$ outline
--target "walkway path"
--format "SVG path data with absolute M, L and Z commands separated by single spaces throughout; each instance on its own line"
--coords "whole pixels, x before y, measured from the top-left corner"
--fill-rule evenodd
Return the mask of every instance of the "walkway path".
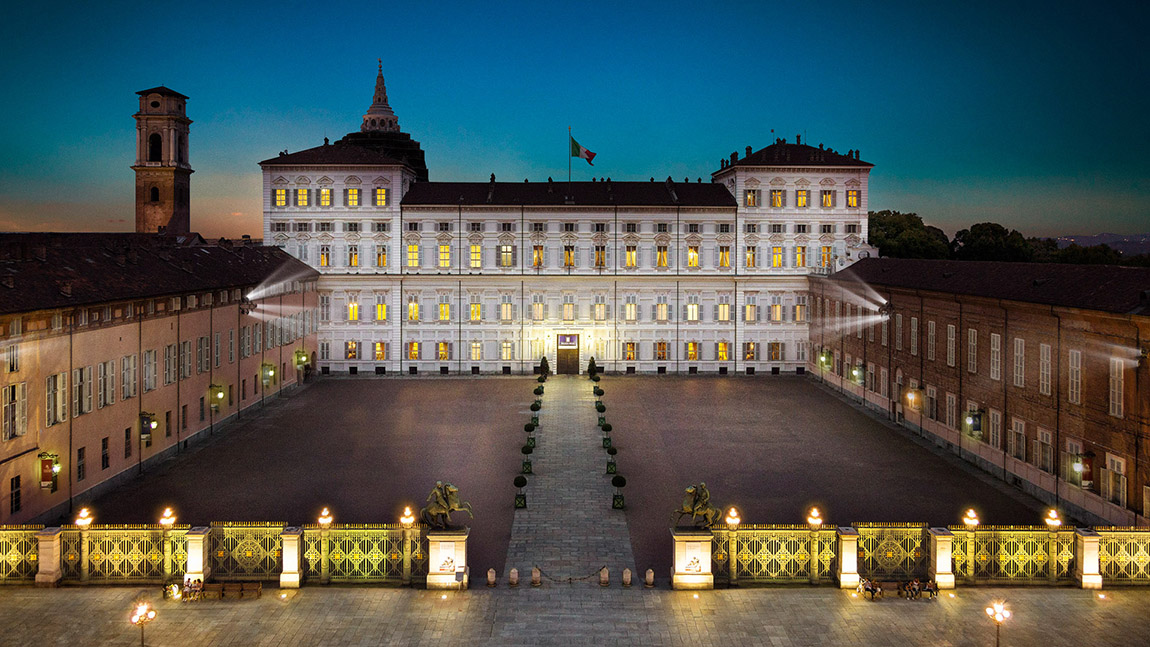
M 528 507 L 515 512 L 505 569 L 518 568 L 522 579 L 528 580 L 532 566 L 537 566 L 547 575 L 560 581 L 592 575 L 607 565 L 613 581 L 618 582 L 623 568 L 635 569 L 626 517 L 623 511 L 611 509 L 613 490 L 605 473 L 606 454 L 602 447 L 591 381 L 579 376 L 553 376 L 546 382 L 535 451 L 532 456 L 534 475 L 530 476 L 527 488 Z M 634 572 L 635 582 L 639 581 L 642 574 Z M 597 577 L 586 580 L 598 585 Z

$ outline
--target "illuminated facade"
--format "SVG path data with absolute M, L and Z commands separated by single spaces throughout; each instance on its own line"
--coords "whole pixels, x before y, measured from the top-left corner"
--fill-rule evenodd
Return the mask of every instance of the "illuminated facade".
M 400 130 L 379 72 L 372 104 L 359 131 L 336 142 L 263 161 L 264 239 L 320 270 L 319 369 L 335 373 L 529 373 L 545 354 L 554 370 L 582 370 L 591 356 L 606 370 L 623 372 L 714 373 L 796 372 L 807 361 L 807 275 L 843 267 L 871 251 L 866 244 L 867 183 L 871 165 L 850 154 L 779 140 L 762 150 L 724 159 L 710 180 L 619 182 L 608 178 L 585 182 L 430 182 L 419 145 Z

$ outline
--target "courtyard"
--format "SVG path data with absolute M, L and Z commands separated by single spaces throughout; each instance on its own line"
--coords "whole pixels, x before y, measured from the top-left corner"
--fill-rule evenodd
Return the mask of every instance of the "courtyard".
M 1035 524 L 1041 515 L 1039 503 L 949 457 L 928 450 L 885 423 L 863 413 L 813 381 L 797 378 L 604 377 L 601 384 L 618 454 L 619 473 L 626 476 L 626 512 L 611 511 L 605 453 L 599 448 L 587 379 L 558 375 L 548 382 L 528 499 L 538 504 L 520 513 L 526 533 L 550 528 L 555 534 L 513 538 L 513 477 L 518 473 L 534 378 L 325 379 L 249 413 L 208 440 L 92 502 L 100 523 L 153 523 L 166 505 L 175 508 L 182 523 L 205 524 L 214 521 L 282 521 L 290 524 L 313 523 L 321 508 L 329 507 L 339 523 L 395 523 L 406 504 L 418 510 L 436 479 L 452 481 L 477 512 L 474 521 L 456 512 L 453 521 L 470 525 L 469 557 L 475 579 L 491 567 L 504 578 L 510 566 L 524 570 L 541 561 L 548 536 L 565 543 L 549 566 L 557 571 L 565 560 L 595 569 L 616 540 L 631 543 L 611 568 L 653 569 L 662 581 L 671 565 L 670 516 L 690 483 L 707 482 L 715 506 L 737 505 L 745 523 L 800 523 L 810 505 L 818 506 L 828 524 L 874 521 L 925 522 L 935 525 L 956 524 L 967 507 L 975 507 L 987 524 Z M 579 471 L 601 474 L 577 485 L 558 474 L 578 463 Z M 543 488 L 590 493 L 546 499 Z M 576 443 L 559 443 L 556 434 L 588 434 Z M 596 553 L 579 562 L 579 543 Z M 510 543 L 517 562 L 507 564 Z

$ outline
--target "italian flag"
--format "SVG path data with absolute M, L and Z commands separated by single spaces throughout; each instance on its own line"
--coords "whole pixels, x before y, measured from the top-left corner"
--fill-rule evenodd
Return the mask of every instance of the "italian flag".
M 593 165 L 592 161 L 596 155 L 596 153 L 592 152 L 581 145 L 569 135 L 570 143 L 570 156 L 584 159 L 588 161 L 589 165 Z

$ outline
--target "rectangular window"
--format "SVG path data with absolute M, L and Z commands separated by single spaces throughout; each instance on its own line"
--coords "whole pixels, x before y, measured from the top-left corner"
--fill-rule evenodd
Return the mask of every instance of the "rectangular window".
M 1002 442 L 1001 438 L 1002 432 L 1002 416 L 1000 412 L 995 410 L 989 410 L 989 429 L 988 442 L 992 447 L 997 449 L 1002 447 Z
M 794 306 L 794 322 L 803 322 L 807 321 L 807 297 L 804 295 L 796 296 L 796 302 Z M 873 342 L 873 336 L 871 340 Z
M 768 342 L 768 361 L 784 361 L 784 346 L 782 342 Z
M 19 344 L 12 344 L 4 349 L 4 354 L 2 360 L 6 365 L 7 371 L 10 373 L 18 372 L 20 367 L 19 356 Z M 15 331 L 11 331 L 13 335 L 17 334 Z
M 383 295 L 376 295 L 375 316 L 376 321 L 381 322 L 385 322 L 387 319 L 387 308 L 386 297 Z
M 947 366 L 951 367 L 955 366 L 956 358 L 956 327 L 952 324 L 948 324 L 947 327 L 947 358 L 946 356 Z
M 777 295 L 773 295 L 770 297 L 769 318 L 771 322 L 783 322 L 783 311 L 782 298 Z
M 437 359 L 440 361 L 449 361 L 450 357 L 451 343 L 444 341 L 437 342 Z
M 572 322 L 575 318 L 575 307 L 572 295 L 563 295 L 562 312 L 564 322 Z
M 356 188 L 348 188 L 346 191 L 346 202 L 345 206 L 350 207 L 356 207 L 360 206 L 360 189 Z
M 623 342 L 623 359 L 626 361 L 636 361 L 636 342 Z
M 472 361 L 482 361 L 482 343 L 478 341 L 473 341 L 470 345 L 470 357 Z
M 514 361 L 514 350 L 513 341 L 506 340 L 501 343 L 501 359 L 504 361 Z
M 350 322 L 355 322 L 359 321 L 359 312 L 360 310 L 358 302 L 353 301 L 348 303 L 347 308 L 347 320 Z
M 783 246 L 772 246 L 772 257 L 771 264 L 772 268 L 782 268 L 784 264 Z
M 746 207 L 755 207 L 759 206 L 760 198 L 759 200 L 760 190 L 745 190 L 744 197 L 744 203 Z
M 305 207 L 309 206 L 309 189 L 296 189 L 296 206 L 301 207 Z
M 664 268 L 668 267 L 668 247 L 665 245 L 660 245 L 656 247 L 656 267 Z
M 854 223 L 850 223 L 845 225 L 845 233 L 850 234 L 855 234 L 859 233 L 859 225 Z
M 387 343 L 378 341 L 374 343 L 374 359 L 377 361 L 383 361 L 387 359 Z
M 377 187 L 374 190 L 374 206 L 382 207 L 387 205 L 387 188 Z
M 1008 445 L 1007 452 L 1015 458 L 1022 461 L 1026 461 L 1026 445 L 1025 422 L 1016 418 L 1012 418 L 1012 426 L 1010 434 L 1008 438 Z
M 1039 390 L 1042 395 L 1051 395 L 1051 377 L 1052 367 L 1051 346 L 1048 344 L 1040 344 L 1039 373 Z
M 637 233 L 638 229 L 637 228 L 637 223 L 625 223 L 625 233 Z
M 345 341 L 345 359 L 350 360 L 354 360 L 359 359 L 359 350 L 357 341 Z
M 757 247 L 751 246 L 747 246 L 745 249 L 745 267 L 750 268 L 755 268 L 757 265 Z
M 722 341 L 724 342 L 717 342 L 716 347 L 716 360 L 722 362 L 729 361 L 730 351 L 730 346 L 729 342 Z
M 63 422 L 67 419 L 67 373 L 61 373 L 47 376 L 46 381 L 46 396 L 45 403 L 46 421 L 45 426 L 50 426 Z
M 730 246 L 723 245 L 718 247 L 718 267 L 723 268 L 730 268 Z
M 349 245 L 347 255 L 347 267 L 354 268 L 359 266 L 359 249 L 358 245 Z
M 20 511 L 22 506 L 21 495 L 21 476 L 15 476 L 10 479 L 10 514 L 14 514 Z
M 72 404 L 73 416 L 78 416 L 92 411 L 92 367 L 74 368 L 72 372 Z
M 110 437 L 103 437 L 101 440 L 101 469 L 104 470 L 108 469 L 110 465 Z
M 597 268 L 606 268 L 606 245 L 596 245 L 594 248 L 594 266 Z
M 990 375 L 991 379 L 996 381 L 1001 379 L 1001 336 L 996 333 L 990 333 Z
M 1109 415 L 1120 418 L 1124 417 L 1124 363 L 1122 358 L 1112 357 L 1109 361 Z
M 333 222 L 322 222 L 318 224 L 317 231 L 322 232 L 334 232 Z
M 696 268 L 700 267 L 700 260 L 699 245 L 690 245 L 687 249 L 687 267 L 692 268 Z
M 86 456 L 86 447 L 81 447 L 77 449 L 76 468 L 76 477 L 77 481 L 83 481 L 86 476 L 86 466 L 85 462 Z
M 510 322 L 513 320 L 514 316 L 512 299 L 510 295 L 504 295 L 501 297 L 500 310 L 500 320 L 503 322 Z
M 332 189 L 328 188 L 319 190 L 319 206 L 326 207 L 332 206 Z
M 287 189 L 273 189 L 273 199 L 275 207 L 287 207 Z
M 835 191 L 831 190 L 821 190 L 821 206 L 824 208 L 831 208 L 835 207 Z
M 157 387 L 157 355 L 155 350 L 146 350 L 143 355 L 144 372 L 143 379 L 144 383 L 143 387 L 145 392 L 153 390 Z
M 420 360 L 420 342 L 413 341 L 408 343 L 408 360 Z
M 1054 466 L 1052 436 L 1051 432 L 1040 428 L 1037 431 L 1037 438 L 1035 444 L 1035 463 L 1041 470 L 1052 474 Z
M 625 297 L 625 306 L 624 313 L 626 322 L 627 321 L 633 322 L 638 320 L 638 312 L 637 297 L 634 295 L 629 295 Z
M 500 266 L 505 268 L 514 267 L 514 246 L 505 244 L 498 246 Z
M 567 268 L 573 268 L 575 265 L 575 245 L 565 245 L 563 248 L 563 265 Z
M 971 373 L 977 373 L 977 341 L 978 337 L 976 329 L 970 328 L 968 331 L 968 342 L 967 353 L 968 365 L 967 370 Z
M 1015 387 L 1025 387 L 1025 342 L 1023 338 L 1014 338 L 1014 351 L 1013 382 Z
M 602 321 L 606 320 L 606 311 L 607 313 L 606 298 L 604 295 L 594 295 L 593 318 L 597 321 Z
M 3 405 L 0 409 L 0 440 L 6 441 L 16 437 L 25 435 L 27 427 L 26 420 L 27 403 L 26 398 L 26 383 L 20 383 L 0 386 L 0 401 Z
M 654 356 L 656 361 L 668 361 L 668 343 L 664 341 L 659 341 L 654 343 Z
M 807 250 L 806 246 L 797 246 L 795 249 L 795 267 L 807 267 Z
M 1068 353 L 1068 401 L 1073 404 L 1081 404 L 1081 388 L 1082 368 L 1081 351 L 1071 349 Z
M 935 361 L 936 331 L 936 324 L 933 320 L 927 322 L 926 360 Z
M 389 223 L 381 221 L 373 221 L 373 233 L 382 233 L 390 231 Z
M 129 459 L 132 455 L 132 439 L 131 435 L 132 431 L 131 428 L 125 428 L 124 433 L 124 457 Z M 201 420 L 203 420 L 203 415 L 201 415 Z M 203 400 L 201 397 L 201 404 Z
M 514 222 L 503 222 L 499 223 L 501 232 L 512 233 L 515 231 Z
M 407 247 L 407 268 L 418 268 L 420 265 L 420 261 L 419 244 L 409 244 Z
M 441 269 L 449 269 L 451 266 L 451 248 L 449 244 L 439 244 L 438 249 L 438 267 Z
M 472 244 L 469 249 L 470 263 L 470 269 L 482 269 L 482 249 L 480 244 Z
M 685 347 L 685 356 L 687 361 L 699 361 L 699 343 L 692 341 L 690 342 L 686 342 Z
M 918 355 L 918 318 L 912 316 L 910 319 L 910 353 L 913 357 Z
M 902 324 L 903 319 L 901 313 L 895 315 L 894 337 L 895 349 L 900 351 L 903 350 L 902 333 L 903 329 Z
M 543 297 L 540 295 L 534 295 L 532 299 L 532 319 L 536 321 L 541 321 L 545 319 L 546 315 L 546 307 L 543 301 Z
M 481 321 L 482 317 L 482 304 L 475 301 L 469 302 L 469 318 L 472 323 L 477 323 Z
M 796 207 L 801 208 L 808 208 L 810 203 L 809 190 L 804 189 L 796 191 Z
M 638 254 L 636 245 L 627 245 L 625 248 L 625 267 L 629 268 L 633 268 L 637 267 Z
M 754 342 L 744 342 L 743 347 L 743 357 L 745 361 L 753 361 L 757 360 L 757 344 Z
M 545 264 L 544 259 L 544 245 L 534 245 L 532 249 L 532 267 L 537 268 L 543 268 Z M 540 222 L 535 224 L 541 224 Z
M 375 266 L 378 268 L 385 268 L 387 265 L 387 248 L 385 244 L 378 244 L 375 249 L 376 253 L 375 260 Z
M 700 319 L 700 314 L 699 295 L 688 295 L 688 301 L 685 307 L 686 311 L 686 320 L 689 322 L 698 322 Z
M 420 317 L 418 297 L 412 295 L 408 297 L 407 312 L 409 321 L 414 322 L 418 322 Z
M 752 294 L 747 294 L 745 298 L 744 313 L 744 321 L 749 322 L 754 322 L 758 320 L 758 312 L 757 297 Z
M 655 320 L 659 322 L 666 322 L 669 318 L 669 307 L 666 295 L 661 295 L 656 298 L 655 311 Z
M 832 246 L 821 246 L 821 267 L 831 267 L 832 261 Z
M 450 295 L 440 295 L 438 299 L 438 320 L 441 322 L 447 322 L 451 321 L 451 312 Z
M 846 192 L 847 196 L 847 206 L 850 208 L 856 208 L 860 207 L 860 190 L 849 190 Z
M 319 261 L 320 267 L 331 267 L 331 247 L 327 245 L 320 245 L 320 252 Z
M 785 190 L 775 189 L 770 191 L 770 198 L 771 202 L 770 206 L 774 208 L 780 208 L 785 206 Z

